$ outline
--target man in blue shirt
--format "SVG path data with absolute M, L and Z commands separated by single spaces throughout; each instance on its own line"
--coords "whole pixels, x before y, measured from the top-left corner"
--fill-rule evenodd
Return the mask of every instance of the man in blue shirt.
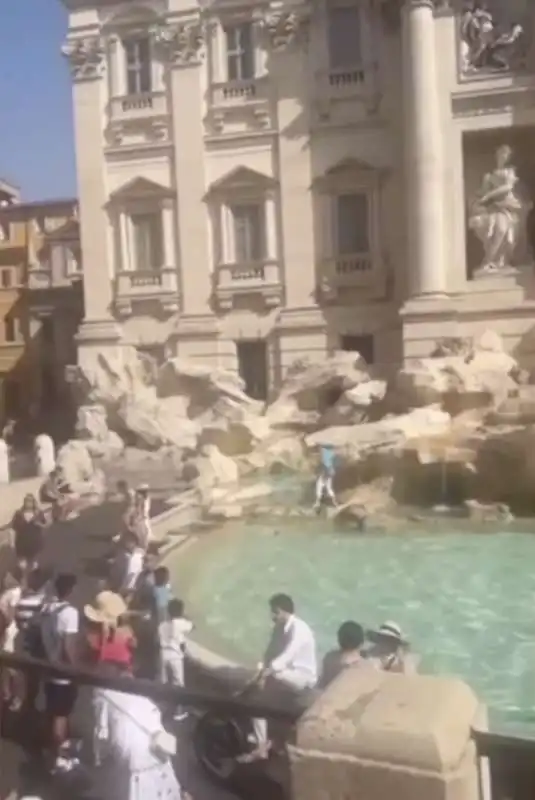
M 319 511 L 326 495 L 329 499 L 334 507 L 338 506 L 333 487 L 333 481 L 335 474 L 335 467 L 336 457 L 335 452 L 332 446 L 325 445 L 320 447 L 320 471 L 316 483 L 316 500 L 314 506 L 314 510 Z

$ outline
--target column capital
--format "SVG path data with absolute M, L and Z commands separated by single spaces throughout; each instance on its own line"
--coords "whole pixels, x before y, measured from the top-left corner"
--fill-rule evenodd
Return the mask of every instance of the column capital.
M 195 18 L 182 22 L 171 23 L 159 26 L 152 30 L 152 36 L 155 43 L 161 49 L 166 60 L 174 67 L 187 67 L 199 65 L 202 61 L 205 38 L 203 27 L 199 18 Z
M 269 10 L 259 23 L 267 38 L 269 46 L 274 52 L 282 52 L 299 43 L 306 43 L 307 39 L 310 20 L 310 8 L 304 4 L 300 7 L 296 7 L 292 10 Z
M 72 77 L 74 81 L 84 81 L 98 79 L 103 75 L 105 62 L 105 47 L 102 37 L 95 35 L 91 36 L 68 38 L 61 49 L 62 54 L 68 61 Z

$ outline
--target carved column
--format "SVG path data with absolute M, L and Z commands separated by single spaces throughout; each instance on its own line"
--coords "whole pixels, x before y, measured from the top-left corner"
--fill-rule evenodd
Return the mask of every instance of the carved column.
M 203 110 L 204 89 L 200 66 L 202 62 L 204 39 L 199 17 L 179 22 L 171 22 L 162 28 L 157 38 L 162 51 L 162 57 L 167 64 L 171 107 L 173 115 L 173 136 L 175 180 L 177 195 L 177 220 L 182 303 L 181 323 L 184 315 L 207 315 L 211 313 L 210 301 L 212 292 L 210 270 L 209 231 L 209 217 L 205 197 L 206 191 Z M 184 124 L 184 112 L 187 108 L 187 124 Z
M 266 222 L 265 227 L 266 232 L 265 236 L 266 244 L 266 258 L 273 261 L 278 259 L 277 234 L 276 203 L 274 195 L 268 195 L 265 202 L 265 218 Z
M 81 246 L 83 254 L 85 316 L 78 334 L 78 360 L 91 359 L 105 346 L 115 346 L 121 338 L 121 329 L 112 316 L 113 296 L 113 271 L 109 223 L 105 210 L 108 199 L 105 179 L 106 167 L 104 153 L 102 110 L 107 94 L 104 76 L 105 50 L 101 36 L 89 35 L 68 40 L 62 51 L 68 60 L 73 81 L 73 103 L 75 144 L 79 193 L 79 215 Z
M 309 96 L 311 71 L 314 67 L 309 63 L 308 48 L 308 32 L 311 9 L 309 4 L 302 3 L 291 7 L 292 11 L 283 9 L 266 15 L 264 25 L 269 53 L 270 79 L 274 85 L 274 94 L 277 98 L 277 114 L 280 130 L 288 132 L 279 139 L 278 157 L 279 161 L 281 220 L 284 229 L 281 238 L 281 259 L 284 263 L 285 297 L 288 308 L 305 308 L 314 305 L 316 283 L 313 204 L 311 195 L 312 175 L 309 141 L 309 133 L 314 124 L 312 103 L 302 101 Z
M 162 211 L 162 218 L 164 253 L 164 267 L 176 267 L 175 242 L 174 203 L 168 199 L 164 204 Z
M 120 267 L 122 271 L 130 271 L 134 269 L 133 259 L 131 257 L 131 253 L 129 231 L 129 221 L 125 211 L 121 209 L 119 216 L 120 247 L 121 249 L 121 263 Z
M 406 208 L 408 233 L 408 268 L 410 276 L 411 296 L 429 297 L 444 294 L 446 289 L 446 262 L 443 130 L 440 107 L 437 56 L 433 13 L 434 9 L 433 0 L 406 0 L 402 12 L 402 30 L 405 130 L 405 159 L 407 194 Z

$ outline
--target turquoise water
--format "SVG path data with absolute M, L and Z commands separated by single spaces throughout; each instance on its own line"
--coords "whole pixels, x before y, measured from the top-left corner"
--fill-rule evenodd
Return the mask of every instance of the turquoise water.
M 299 614 L 313 625 L 321 654 L 333 645 L 338 624 L 350 617 L 370 627 L 389 619 L 398 622 L 422 658 L 422 671 L 462 676 L 488 705 L 495 719 L 518 723 L 535 722 L 535 536 L 525 533 L 481 534 L 468 531 L 434 535 L 402 534 L 351 535 L 333 533 L 325 521 L 300 522 L 295 528 L 285 522 L 274 535 L 273 525 L 245 523 L 206 536 L 171 558 L 175 589 L 187 600 L 189 612 L 195 617 L 198 641 L 229 656 L 254 663 L 261 656 L 270 630 L 267 600 L 273 592 L 284 591 L 293 595 Z

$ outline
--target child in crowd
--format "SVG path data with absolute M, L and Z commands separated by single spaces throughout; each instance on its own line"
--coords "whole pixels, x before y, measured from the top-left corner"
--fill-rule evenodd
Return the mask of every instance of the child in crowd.
M 161 664 L 161 681 L 177 686 L 184 686 L 184 659 L 186 648 L 186 637 L 193 629 L 193 623 L 184 616 L 184 604 L 182 600 L 174 598 L 169 601 L 167 608 L 167 618 L 159 624 L 158 630 Z M 175 720 L 183 720 L 188 715 L 179 707 L 175 715 Z
M 153 616 L 156 627 L 158 626 L 168 618 L 168 605 L 172 598 L 170 582 L 170 574 L 168 568 L 164 566 L 158 566 L 154 571 L 154 582 L 152 590 L 153 594 Z

